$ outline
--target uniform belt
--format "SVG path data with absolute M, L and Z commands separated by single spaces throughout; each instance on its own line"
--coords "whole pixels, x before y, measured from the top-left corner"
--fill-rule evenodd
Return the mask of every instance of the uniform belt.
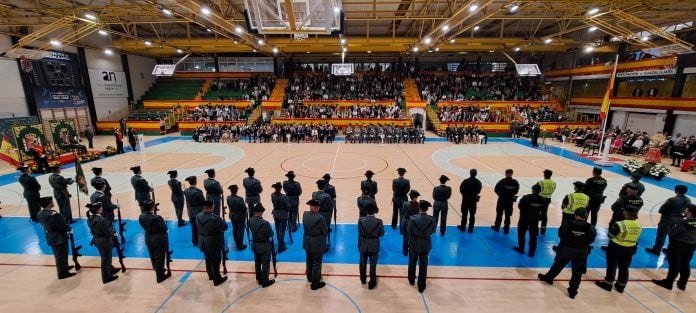
M 215 195 L 218 196 L 223 194 L 212 193 L 208 193 L 208 195 Z
M 378 236 L 361 236 L 362 238 L 369 239 L 377 239 L 380 237 Z
M 446 200 L 438 200 L 436 199 L 433 201 L 438 202 L 445 202 L 448 200 L 444 199 Z
M 224 233 L 216 233 L 214 234 L 199 234 L 200 236 L 207 237 L 214 237 L 222 235 Z
M 430 238 L 430 235 L 420 235 L 412 234 L 411 236 L 415 237 L 416 238 Z
M 268 239 L 264 240 L 253 240 L 253 243 L 270 243 L 270 240 Z
M 305 235 L 308 236 L 310 238 L 314 238 L 319 237 L 324 235 L 322 234 L 318 234 L 320 235 Z
M 167 234 L 167 232 L 156 232 L 152 233 L 146 233 L 151 236 L 154 235 L 163 234 Z

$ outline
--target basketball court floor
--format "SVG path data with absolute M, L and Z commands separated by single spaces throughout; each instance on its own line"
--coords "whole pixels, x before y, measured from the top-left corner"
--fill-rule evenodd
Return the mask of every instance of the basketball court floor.
M 17 172 L 5 170 L 0 177 L 0 198 L 3 217 L 0 221 L 0 312 L 72 312 L 93 311 L 116 312 L 256 312 L 267 310 L 290 312 L 460 312 L 472 310 L 483 312 L 588 312 L 628 311 L 633 312 L 692 312 L 696 304 L 696 277 L 685 291 L 668 291 L 652 284 L 649 279 L 664 277 L 667 265 L 663 257 L 650 256 L 641 249 L 653 243 L 660 204 L 673 195 L 674 184 L 687 183 L 693 196 L 696 187 L 694 175 L 674 175 L 661 181 L 645 178 L 646 190 L 639 220 L 645 228 L 633 264 L 630 282 L 624 294 L 608 293 L 592 283 L 604 276 L 604 255 L 598 247 L 590 254 L 588 272 L 574 301 L 565 296 L 570 270 L 564 271 L 552 287 L 536 280 L 536 273 L 546 271 L 553 261 L 552 245 L 557 243 L 556 228 L 560 222 L 560 204 L 564 195 L 572 191 L 572 182 L 591 177 L 592 162 L 577 155 L 577 151 L 556 145 L 547 149 L 532 148 L 526 139 L 490 139 L 487 145 L 457 145 L 432 139 L 423 145 L 321 144 L 196 143 L 185 137 L 168 136 L 149 139 L 145 151 L 131 152 L 82 165 L 90 180 L 92 166 L 102 167 L 127 220 L 125 249 L 127 270 L 113 283 L 101 285 L 97 250 L 89 245 L 91 238 L 84 219 L 86 196 L 72 189 L 73 216 L 78 216 L 78 200 L 82 218 L 73 227 L 78 245 L 82 244 L 81 270 L 76 277 L 57 281 L 50 248 L 46 245 L 41 225 L 30 223 Z M 214 168 L 223 187 L 240 183 L 246 175 L 243 170 L 250 166 L 256 168 L 256 176 L 263 184 L 262 203 L 270 209 L 271 184 L 284 180 L 286 171 L 293 170 L 304 188 L 301 203 L 306 202 L 316 188 L 315 181 L 325 173 L 330 173 L 337 191 L 338 225 L 332 236 L 332 250 L 325 255 L 323 273 L 327 288 L 312 292 L 304 277 L 304 256 L 301 230 L 292 234 L 294 242 L 279 256 L 277 284 L 264 290 L 256 284 L 253 272 L 253 256 L 250 250 L 236 251 L 228 229 L 225 240 L 230 248 L 228 267 L 230 280 L 216 288 L 206 278 L 203 256 L 190 242 L 190 226 L 177 228 L 166 175 L 167 170 L 178 169 L 180 179 L 194 174 L 203 179 L 205 169 Z M 454 192 L 450 204 L 447 235 L 434 234 L 427 290 L 422 295 L 406 281 L 407 258 L 401 254 L 401 238 L 398 232 L 387 226 L 379 258 L 377 289 L 370 291 L 358 281 L 357 218 L 356 200 L 364 171 L 371 168 L 379 185 L 377 199 L 381 217 L 388 226 L 391 219 L 391 182 L 400 166 L 406 168 L 412 186 L 431 202 L 432 190 L 441 174 L 449 175 Z M 520 195 L 529 193 L 532 185 L 541 178 L 543 169 L 551 168 L 558 185 L 549 213 L 551 229 L 539 239 L 539 248 L 534 259 L 511 250 L 516 244 L 516 228 L 507 235 L 490 230 L 495 214 L 495 195 L 492 188 L 507 168 L 512 168 L 521 185 Z M 143 233 L 137 222 L 139 211 L 133 198 L 129 168 L 140 164 L 146 179 L 154 186 L 161 213 L 169 222 L 170 247 L 173 251 L 172 278 L 160 284 L 156 283 L 143 241 Z M 471 168 L 477 168 L 484 188 L 477 216 L 477 227 L 472 234 L 459 232 L 455 227 L 460 221 L 458 186 Z M 628 178 L 618 165 L 606 169 L 604 177 L 609 181 L 607 200 L 600 212 L 597 246 L 607 243 L 606 227 L 611 215 L 609 207 Z M 41 195 L 53 195 L 46 174 L 37 178 L 43 187 Z M 97 148 L 112 144 L 111 137 L 99 137 Z M 75 176 L 74 168 L 67 167 L 63 176 Z M 512 225 L 516 225 L 518 213 L 516 208 Z M 273 221 L 268 209 L 263 217 Z

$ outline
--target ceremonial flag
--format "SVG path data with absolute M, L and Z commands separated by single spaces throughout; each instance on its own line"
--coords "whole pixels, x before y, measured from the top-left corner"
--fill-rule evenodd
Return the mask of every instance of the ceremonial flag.
M 75 158 L 76 166 L 76 172 L 75 181 L 77 182 L 79 191 L 85 194 L 88 194 L 88 188 L 83 170 L 78 156 L 76 154 Z
M 7 136 L 3 134 L 2 138 L 2 142 L 0 144 L 0 159 L 9 163 L 13 166 L 16 167 L 20 166 L 21 164 L 18 153 L 14 146 L 9 140 Z
M 610 105 L 610 99 L 613 95 L 613 88 L 617 69 L 618 61 L 618 56 L 617 54 L 612 74 L 609 80 L 607 90 L 605 93 L 600 111 L 600 120 L 603 122 L 608 114 Z

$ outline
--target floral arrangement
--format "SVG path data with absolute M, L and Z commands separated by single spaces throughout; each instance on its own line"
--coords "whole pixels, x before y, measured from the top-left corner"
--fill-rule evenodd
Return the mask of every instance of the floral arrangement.
M 650 176 L 656 177 L 665 176 L 671 172 L 671 170 L 665 166 L 661 164 L 656 164 L 656 165 L 652 167 L 649 171 Z
M 110 156 L 116 154 L 116 149 L 112 146 L 107 146 L 105 149 L 104 153 L 106 156 Z
M 101 152 L 89 152 L 78 156 L 79 161 L 83 163 L 92 161 L 97 160 L 101 158 L 102 154 Z
M 642 162 L 635 159 L 626 159 L 622 165 L 624 170 L 628 173 L 638 173 L 645 176 L 650 176 L 658 180 L 664 177 L 672 171 L 665 166 L 661 164 L 657 164 L 648 162 Z
M 623 166 L 624 170 L 625 170 L 630 173 L 636 172 L 637 171 L 641 168 L 642 168 L 644 163 L 641 162 L 635 159 L 628 159 L 624 161 Z

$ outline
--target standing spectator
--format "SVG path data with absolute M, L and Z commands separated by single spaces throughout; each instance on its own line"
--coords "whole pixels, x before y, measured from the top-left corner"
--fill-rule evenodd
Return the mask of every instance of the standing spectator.
M 114 130 L 114 134 L 116 142 L 116 153 L 121 154 L 119 153 L 124 153 L 123 146 L 123 135 L 119 127 L 116 127 Z
M 93 149 L 94 148 L 93 144 L 94 132 L 91 126 L 89 125 L 85 125 L 85 129 L 83 132 L 88 141 L 88 145 L 89 149 Z
M 128 140 L 131 147 L 132 151 L 136 151 L 136 145 L 137 143 L 136 134 L 133 129 L 134 128 L 130 127 L 127 132 Z

